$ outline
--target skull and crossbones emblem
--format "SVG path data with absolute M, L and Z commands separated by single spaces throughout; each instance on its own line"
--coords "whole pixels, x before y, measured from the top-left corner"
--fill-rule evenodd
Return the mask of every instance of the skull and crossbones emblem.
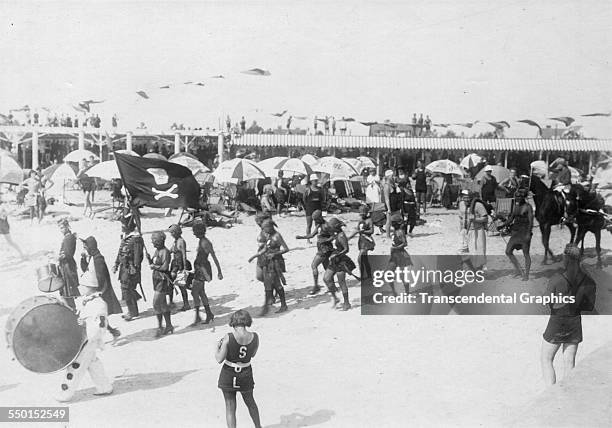
M 169 189 L 165 190 L 161 190 L 154 187 L 151 188 L 154 194 L 154 199 L 158 200 L 162 198 L 167 197 L 174 199 L 178 198 L 178 194 L 173 192 L 178 189 L 177 184 L 173 184 Z M 159 185 L 163 185 L 168 183 L 168 175 L 165 169 L 159 168 L 148 168 L 147 172 L 153 176 L 156 184 Z

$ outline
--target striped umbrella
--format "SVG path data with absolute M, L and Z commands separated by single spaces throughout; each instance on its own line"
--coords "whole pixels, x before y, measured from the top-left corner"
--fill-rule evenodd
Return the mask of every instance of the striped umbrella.
M 426 166 L 426 170 L 431 171 L 429 172 L 436 173 L 449 174 L 463 176 L 464 174 L 460 167 L 455 163 L 447 159 L 442 160 L 438 160 L 433 162 Z
M 459 165 L 465 168 L 469 169 L 475 167 L 481 163 L 482 163 L 484 159 L 480 156 L 475 153 L 472 153 L 463 158 Z
M 143 154 L 143 158 L 154 159 L 162 160 L 166 161 L 168 159 L 162 155 L 158 153 L 148 153 L 144 155 Z
M 195 174 L 201 171 L 204 172 L 210 172 L 210 169 L 206 166 L 194 156 L 188 153 L 183 152 L 171 156 L 169 160 L 170 162 L 182 165 L 186 167 L 192 171 L 192 174 Z
M 301 159 L 284 157 L 274 157 L 258 162 L 257 164 L 266 174 L 269 177 L 274 177 L 278 176 L 278 171 L 290 172 L 293 175 L 310 175 L 313 171 L 309 164 L 302 160 Z
M 306 154 L 301 157 L 301 160 L 311 166 L 317 162 L 319 158 L 311 154 Z
M 367 156 L 358 156 L 356 159 L 360 161 L 364 167 L 365 168 L 376 168 L 377 166 L 376 162 L 371 158 Z
M 235 158 L 221 163 L 213 173 L 214 176 L 218 182 L 225 183 L 236 183 L 256 179 L 265 178 L 265 174 L 257 164 L 251 160 L 239 158 Z
M 312 165 L 313 172 L 322 172 L 330 175 L 330 181 L 347 179 L 355 175 L 359 175 L 359 171 L 346 161 L 332 156 L 328 156 L 319 159 L 316 164 Z

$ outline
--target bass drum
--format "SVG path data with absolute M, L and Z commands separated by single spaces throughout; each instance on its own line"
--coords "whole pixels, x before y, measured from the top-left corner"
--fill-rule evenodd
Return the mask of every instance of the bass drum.
M 55 297 L 45 296 L 35 296 L 24 301 L 17 306 L 8 318 L 5 330 L 6 341 L 16 360 L 25 368 L 35 373 L 52 373 L 62 370 L 75 360 L 86 340 L 86 332 L 84 327 L 78 324 L 78 318 L 74 311 Z

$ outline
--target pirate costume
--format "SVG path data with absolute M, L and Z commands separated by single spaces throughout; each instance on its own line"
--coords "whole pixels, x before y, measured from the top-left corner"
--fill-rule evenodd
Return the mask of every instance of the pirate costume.
M 133 217 L 125 217 L 122 219 L 125 236 L 122 239 L 120 247 L 113 270 L 119 269 L 119 278 L 121 285 L 122 299 L 126 304 L 128 309 L 128 313 L 124 318 L 127 322 L 139 315 L 137 302 L 141 297 L 137 290 L 138 284 L 141 284 L 141 265 L 144 255 L 144 243 L 143 239 L 139 233 L 135 231 L 136 225 Z
M 60 294 L 64 300 L 71 308 L 75 309 L 74 297 L 80 296 L 78 288 L 79 284 L 77 266 L 74 256 L 76 251 L 76 234 L 70 231 L 68 220 L 64 218 L 58 221 L 58 225 L 64 229 L 64 236 L 62 241 L 58 259 L 59 265 L 59 270 L 64 280 L 64 285 L 60 290 Z
M 152 242 L 156 249 L 154 254 L 150 261 L 150 265 L 152 272 L 152 280 L 154 291 L 153 306 L 158 322 L 158 330 L 156 336 L 159 336 L 173 333 L 174 328 L 171 322 L 171 315 L 170 308 L 167 302 L 167 295 L 173 292 L 172 285 L 170 279 L 170 265 L 171 257 L 170 252 L 165 246 L 165 234 L 162 232 L 154 232 L 152 238 Z M 162 329 L 162 318 L 165 319 L 166 327 Z

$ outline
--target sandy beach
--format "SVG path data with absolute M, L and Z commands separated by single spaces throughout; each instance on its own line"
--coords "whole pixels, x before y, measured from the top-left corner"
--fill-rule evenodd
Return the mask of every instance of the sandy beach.
M 255 392 L 264 427 L 380 427 L 405 425 L 428 426 L 501 426 L 520 410 L 530 406 L 544 391 L 539 364 L 540 339 L 548 318 L 544 316 L 361 316 L 359 308 L 359 284 L 354 278 L 348 281 L 353 309 L 345 313 L 331 308 L 329 295 L 307 296 L 312 283 L 310 263 L 316 248 L 294 238 L 304 231 L 305 219 L 297 215 L 275 219 L 292 252 L 286 255 L 288 312 L 255 319 L 253 328 L 261 337 L 260 351 L 254 361 Z M 206 285 L 216 319 L 210 326 L 189 327 L 194 312 L 180 312 L 173 316 L 175 334 L 155 340 L 155 317 L 150 309 L 152 293 L 150 269 L 143 263 L 143 286 L 149 302 L 139 304 L 144 315 L 128 324 L 115 315 L 110 320 L 123 334 L 114 344 L 111 337 L 102 358 L 109 376 L 114 379 L 114 395 L 95 398 L 90 380 L 86 377 L 76 398 L 70 405 L 70 427 L 144 426 L 225 426 L 224 403 L 216 384 L 220 367 L 214 360 L 214 349 L 220 337 L 228 331 L 228 315 L 233 311 L 244 307 L 255 314 L 263 299 L 263 286 L 254 280 L 254 265 L 246 262 L 255 251 L 258 228 L 252 217 L 240 216 L 242 223 L 229 230 L 210 229 L 208 235 L 214 245 L 225 277 Z M 12 236 L 31 257 L 22 262 L 7 248 L 0 249 L 0 282 L 4 291 L 0 312 L 2 326 L 17 303 L 37 293 L 35 269 L 46 262 L 46 252 L 58 252 L 61 237 L 53 217 L 67 215 L 78 217 L 81 207 L 54 206 L 43 223 L 30 226 L 28 219 L 11 219 Z M 50 393 L 57 385 L 61 373 L 46 375 L 30 373 L 10 358 L 8 349 L 0 350 L 0 402 L 4 405 L 56 405 Z M 426 215 L 427 224 L 417 227 L 407 249 L 414 254 L 454 254 L 456 244 L 456 212 L 433 208 Z M 111 267 L 119 244 L 120 224 L 106 219 L 72 221 L 72 229 L 82 238 L 93 234 Z M 576 366 L 610 340 L 610 316 L 588 316 L 583 318 L 584 340 L 579 349 Z M 164 219 L 162 210 L 144 209 L 143 231 L 167 228 L 179 215 Z M 534 276 L 541 270 L 542 245 L 536 228 L 532 245 Z M 554 253 L 560 253 L 570 233 L 554 228 L 551 243 Z M 488 238 L 488 253 L 502 255 L 506 245 L 500 236 Z M 388 254 L 389 240 L 379 234 L 375 254 Z M 251 426 L 248 414 L 241 402 L 237 416 L 239 426 Z M 586 245 L 589 264 L 593 264 L 593 237 L 588 235 Z M 357 214 L 343 214 L 350 231 L 356 226 Z M 184 232 L 189 250 L 195 247 L 196 239 L 188 228 Z M 603 233 L 602 248 L 612 248 L 612 235 Z M 351 256 L 355 259 L 357 241 L 352 241 Z M 109 196 L 101 191 L 96 201 L 105 201 Z M 118 279 L 112 278 L 115 291 L 120 294 Z M 609 296 L 610 290 L 604 288 L 597 293 Z M 601 275 L 612 273 L 608 264 Z M 70 198 L 78 202 L 78 192 Z M 150 237 L 144 239 L 150 249 Z

